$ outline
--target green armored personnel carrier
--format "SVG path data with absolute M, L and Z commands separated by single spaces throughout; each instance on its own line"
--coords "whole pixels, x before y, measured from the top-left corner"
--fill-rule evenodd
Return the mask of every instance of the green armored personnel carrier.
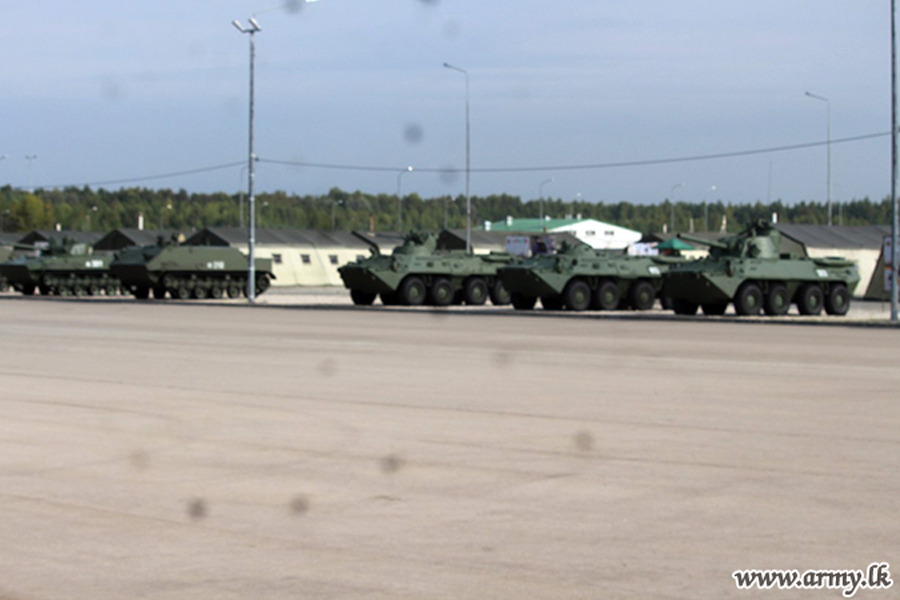
M 575 311 L 626 308 L 645 310 L 652 308 L 663 287 L 663 277 L 671 263 L 682 259 L 671 257 L 643 256 L 627 256 L 620 251 L 598 250 L 586 244 L 569 244 L 564 242 L 556 254 L 538 255 L 500 269 L 500 278 L 510 294 L 513 307 L 519 310 L 533 309 L 539 297 L 543 308 L 553 310 L 567 309 Z
M 781 252 L 781 233 L 768 222 L 759 221 L 738 234 L 711 241 L 684 234 L 678 236 L 690 242 L 709 245 L 709 257 L 671 267 L 667 277 L 666 290 L 676 314 L 690 315 L 696 313 L 699 306 L 706 315 L 722 315 L 730 302 L 738 315 L 757 315 L 762 312 L 771 316 L 785 315 L 794 303 L 801 315 L 819 315 L 823 308 L 829 315 L 845 315 L 849 309 L 852 293 L 860 278 L 854 263 L 842 258 L 813 258 Z
M 509 295 L 497 276 L 497 269 L 511 262 L 512 256 L 506 253 L 493 253 L 486 255 L 473 255 L 461 250 L 437 250 L 437 238 L 434 234 L 412 232 L 404 238 L 403 244 L 395 248 L 391 255 L 375 254 L 340 267 L 339 273 L 355 305 L 371 305 L 378 296 L 384 305 L 428 305 L 443 306 L 464 302 L 470 305 L 484 305 L 488 298 L 496 305 L 509 304 Z
M 0 264 L 9 260 L 13 252 L 13 248 L 9 246 L 0 245 Z M 5 292 L 9 290 L 9 285 L 4 275 L 0 272 L 0 293 Z
M 114 254 L 105 252 L 93 252 L 91 246 L 64 238 L 61 244 L 51 239 L 47 248 L 27 247 L 31 251 L 27 254 L 14 257 L 0 264 L 0 274 L 12 288 L 26 295 L 33 295 L 37 289 L 44 295 L 98 295 L 102 293 L 109 295 L 117 294 L 119 290 L 119 281 L 108 272 Z
M 119 251 L 110 268 L 111 273 L 121 281 L 123 289 L 140 299 L 147 299 L 152 292 L 154 298 L 161 299 L 167 295 L 179 299 L 197 299 L 230 297 L 234 299 L 246 293 L 248 264 L 248 257 L 235 248 L 214 246 L 191 246 L 179 245 L 176 240 L 168 241 L 161 239 L 154 245 L 130 248 Z M 266 292 L 273 277 L 271 259 L 255 259 L 256 295 Z

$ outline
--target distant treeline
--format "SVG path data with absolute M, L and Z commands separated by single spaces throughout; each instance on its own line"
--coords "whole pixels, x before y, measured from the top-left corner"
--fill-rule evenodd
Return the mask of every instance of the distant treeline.
M 241 195 L 191 193 L 165 189 L 125 188 L 115 191 L 85 188 L 70 188 L 27 192 L 6 187 L 0 189 L 0 231 L 11 232 L 54 229 L 108 231 L 119 228 L 137 228 L 141 215 L 145 229 L 176 229 L 187 232 L 211 226 L 246 226 L 248 203 Z M 720 230 L 724 217 L 728 232 L 735 232 L 752 221 L 778 214 L 779 222 L 799 224 L 827 224 L 827 204 L 814 202 L 803 202 L 787 205 L 781 202 L 740 204 L 669 202 L 650 204 L 577 202 L 549 199 L 544 201 L 544 215 L 556 218 L 573 217 L 594 218 L 647 233 L 660 231 L 665 227 L 679 231 Z M 256 195 L 256 223 L 258 227 L 281 227 L 298 229 L 395 231 L 399 229 L 398 200 L 396 195 L 349 192 L 334 188 L 322 196 L 297 196 L 281 192 Z M 461 228 L 465 226 L 465 196 L 423 199 L 414 193 L 403 197 L 402 214 L 404 230 L 415 229 L 436 230 L 444 227 Z M 522 201 L 519 197 L 502 194 L 472 198 L 473 227 L 480 227 L 482 222 L 513 218 L 538 218 L 540 213 L 539 200 Z M 835 204 L 833 208 L 833 224 L 855 225 L 890 224 L 891 199 L 874 202 L 866 198 Z

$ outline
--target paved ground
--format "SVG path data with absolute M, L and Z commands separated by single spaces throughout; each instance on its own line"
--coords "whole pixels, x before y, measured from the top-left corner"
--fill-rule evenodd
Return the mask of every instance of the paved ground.
M 900 488 L 898 332 L 891 328 L 792 326 L 715 320 L 522 317 L 508 313 L 256 307 L 122 301 L 73 301 L 3 296 L 0 303 L 0 591 L 2 600 L 159 598 L 264 599 L 331 598 L 742 598 L 753 597 L 840 598 L 840 592 L 738 592 L 730 574 L 740 568 L 864 568 L 873 561 L 897 562 L 900 525 L 896 509 Z M 891 597 L 891 592 L 859 592 L 865 598 Z

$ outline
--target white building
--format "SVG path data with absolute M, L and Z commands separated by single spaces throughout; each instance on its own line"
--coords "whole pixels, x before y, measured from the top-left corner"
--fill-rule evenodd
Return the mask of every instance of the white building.
M 597 249 L 612 249 L 623 250 L 632 244 L 639 242 L 643 236 L 640 232 L 592 219 L 552 219 L 548 218 L 542 221 L 538 219 L 515 219 L 510 217 L 503 221 L 484 222 L 484 231 L 500 231 L 523 234 L 558 233 L 569 233 L 579 240 Z

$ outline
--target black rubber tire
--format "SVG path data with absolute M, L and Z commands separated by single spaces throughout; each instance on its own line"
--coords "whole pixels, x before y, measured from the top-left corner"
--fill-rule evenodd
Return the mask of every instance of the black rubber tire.
M 464 283 L 463 297 L 466 304 L 476 306 L 484 305 L 489 297 L 489 291 L 486 281 L 480 277 L 471 277 Z
M 511 293 L 511 301 L 512 305 L 515 310 L 529 310 L 533 309 L 537 301 L 537 297 L 533 296 L 527 296 L 517 293 Z
M 186 300 L 191 298 L 191 289 L 185 285 L 181 285 L 174 290 L 173 296 L 181 300 Z
M 787 287 L 782 284 L 771 284 L 765 298 L 764 305 L 764 311 L 766 315 L 773 316 L 782 316 L 788 313 L 791 305 L 791 299 L 788 292 Z
M 152 288 L 152 294 L 154 298 L 158 300 L 166 298 L 166 288 L 159 286 Z
M 208 298 L 209 294 L 209 288 L 204 285 L 195 285 L 192 291 L 193 298 L 202 300 Z
M 600 282 L 592 297 L 591 308 L 595 310 L 616 310 L 620 304 L 621 298 L 619 287 L 614 281 L 609 280 L 605 280 Z
M 755 282 L 747 281 L 742 284 L 738 289 L 733 300 L 736 314 L 742 316 L 755 316 L 761 313 L 763 302 L 763 295 L 759 286 Z
M 643 280 L 638 280 L 632 284 L 629 290 L 629 301 L 632 309 L 641 311 L 650 310 L 654 305 L 656 297 L 656 292 L 652 284 Z
M 673 298 L 672 301 L 672 308 L 675 314 L 688 316 L 696 314 L 700 304 L 681 299 Z
M 430 304 L 441 307 L 448 306 L 453 303 L 454 295 L 453 287 L 450 281 L 442 276 L 433 280 L 429 293 L 429 298 Z
M 134 297 L 140 300 L 144 300 L 148 298 L 150 292 L 150 288 L 145 286 L 138 286 L 134 288 Z
M 210 297 L 214 299 L 221 299 L 225 294 L 225 289 L 219 284 L 214 284 L 210 289 Z
M 728 302 L 724 303 L 705 303 L 701 305 L 702 310 L 704 315 L 711 316 L 719 316 L 724 315 L 728 306 Z
M 802 286 L 799 291 L 796 300 L 796 304 L 801 315 L 810 316 L 820 315 L 824 304 L 824 293 L 821 287 L 815 283 L 807 283 Z
M 493 305 L 501 306 L 510 304 L 511 300 L 510 294 L 503 285 L 501 280 L 499 278 L 494 280 L 490 290 L 490 298 Z
M 410 275 L 403 280 L 398 290 L 399 297 L 401 304 L 411 306 L 419 306 L 424 304 L 427 296 L 427 292 L 425 284 L 418 276 Z
M 824 307 L 827 314 L 837 316 L 841 316 L 846 315 L 850 307 L 851 301 L 851 295 L 846 285 L 840 283 L 836 284 L 832 284 L 830 288 L 829 293 L 825 299 Z
M 368 306 L 373 304 L 377 294 L 363 291 L 361 290 L 350 290 L 350 296 L 354 305 L 363 306 Z
M 541 296 L 541 301 L 542 307 L 546 310 L 562 310 L 564 305 L 564 301 L 562 295 L 555 295 L 553 296 Z
M 567 310 L 576 311 L 583 311 L 590 307 L 591 299 L 591 290 L 587 283 L 581 280 L 575 279 L 568 282 L 565 288 L 562 296 L 564 304 Z
M 240 298 L 242 294 L 243 290 L 242 286 L 239 283 L 233 282 L 228 285 L 226 290 L 228 297 L 232 299 Z
M 28 296 L 34 295 L 36 287 L 36 285 L 31 283 L 22 285 L 22 294 Z

